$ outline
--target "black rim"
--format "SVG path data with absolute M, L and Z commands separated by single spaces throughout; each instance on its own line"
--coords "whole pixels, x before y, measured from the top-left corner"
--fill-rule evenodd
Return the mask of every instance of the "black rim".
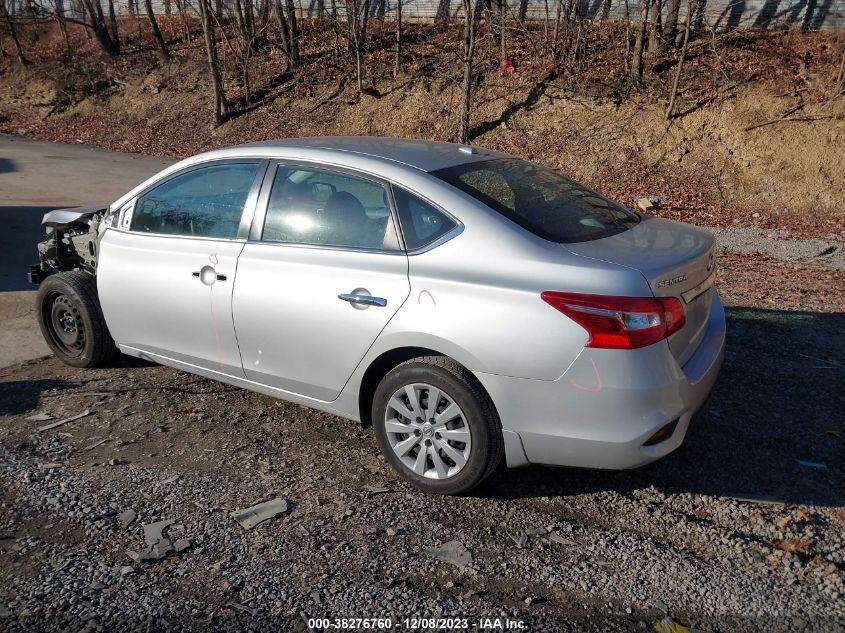
M 85 330 L 81 311 L 78 305 L 72 298 L 60 293 L 51 293 L 45 299 L 42 307 L 44 320 L 50 340 L 54 347 L 58 349 L 67 356 L 78 357 L 83 353 L 85 342 Z

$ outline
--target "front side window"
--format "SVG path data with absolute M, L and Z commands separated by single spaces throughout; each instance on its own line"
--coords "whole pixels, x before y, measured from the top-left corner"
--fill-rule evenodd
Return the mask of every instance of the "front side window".
M 216 165 L 195 169 L 170 179 L 139 197 L 132 215 L 130 230 L 145 233 L 232 239 L 236 237 L 247 197 L 254 183 L 259 167 L 257 163 Z
M 399 250 L 399 244 L 385 187 L 373 181 L 339 172 L 316 168 L 279 165 L 275 175 L 270 195 L 262 236 L 263 241 L 382 250 Z
M 562 243 L 581 242 L 603 238 L 625 231 L 639 222 L 639 217 L 622 206 L 548 168 L 518 159 L 498 159 L 459 165 L 435 171 L 434 175 L 462 190 L 538 236 L 551 241 Z
M 417 250 L 435 241 L 447 233 L 456 226 L 455 221 L 421 198 L 399 187 L 394 186 L 394 197 L 406 246 L 409 251 Z

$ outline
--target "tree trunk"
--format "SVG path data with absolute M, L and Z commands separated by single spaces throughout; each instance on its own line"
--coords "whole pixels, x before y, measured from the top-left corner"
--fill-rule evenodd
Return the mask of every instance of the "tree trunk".
M 108 0 L 108 5 L 109 19 L 113 42 L 117 53 L 120 52 L 120 41 L 117 18 L 114 4 L 114 0 Z
M 289 28 L 281 0 L 275 0 L 274 5 L 274 11 L 279 28 L 282 48 L 285 54 L 287 61 L 287 67 L 289 71 L 292 67 L 290 41 L 289 34 L 290 36 Z
M 435 20 L 435 24 L 444 25 L 450 23 L 451 13 L 451 0 L 439 0 Z
M 198 0 L 200 15 L 209 67 L 209 72 L 213 90 L 214 105 L 213 112 L 213 123 L 214 127 L 221 125 L 228 115 L 229 105 L 224 93 L 217 50 L 215 33 L 211 13 L 210 0 Z
M 152 0 L 145 0 L 145 6 L 146 12 L 158 49 L 159 55 L 163 62 L 171 59 L 158 24 L 152 5 Z
M 664 48 L 670 43 L 674 42 L 677 35 L 677 30 L 680 7 L 680 0 L 669 0 L 666 20 L 664 28 Z
M 707 0 L 698 0 L 689 4 L 695 4 L 695 10 L 692 17 L 691 24 L 691 32 L 690 36 L 692 36 L 692 32 L 698 32 L 703 26 L 704 16 Z
M 462 0 L 465 18 L 465 22 L 463 46 L 463 83 L 460 120 L 459 124 L 458 141 L 465 144 L 469 142 L 469 121 L 471 105 L 473 65 L 473 57 L 475 41 L 475 17 L 477 0 Z
M 266 29 L 268 24 L 269 16 L 269 0 L 260 0 L 259 9 L 259 17 L 258 21 L 257 30 L 259 33 L 263 33 Z
M 528 0 L 520 0 L 518 11 L 518 21 L 523 22 L 527 19 Z
M 623 0 L 624 6 L 625 36 L 625 47 L 623 63 L 624 69 L 627 74 L 630 70 L 629 66 L 630 48 L 630 9 L 628 0 Z
M 507 58 L 506 49 L 507 51 L 506 38 L 507 38 L 506 31 L 506 17 L 507 5 L 506 0 L 498 0 L 499 8 L 499 28 L 500 34 L 501 56 L 503 60 Z
M 683 43 L 681 49 L 668 107 L 665 114 L 665 120 L 669 120 L 672 115 L 677 95 L 681 73 L 686 54 L 689 37 L 691 16 L 694 0 L 690 0 L 690 4 L 685 23 Z
M 652 6 L 651 11 L 652 19 L 649 31 L 649 51 L 652 52 L 659 50 L 662 44 L 662 0 L 652 0 Z
M 296 12 L 296 8 L 294 0 L 286 0 L 288 27 L 288 32 L 290 51 L 290 58 L 292 67 L 297 67 L 300 61 L 299 38 L 299 31 Z
M 643 56 L 648 25 L 648 19 L 651 0 L 640 0 L 640 22 L 634 47 L 631 69 L 631 76 L 635 83 L 641 84 L 643 75 Z
M 64 42 L 67 55 L 70 57 L 72 53 L 65 16 L 64 0 L 55 0 L 55 4 L 54 7 L 56 19 Z
M 814 21 L 815 13 L 817 5 L 817 0 L 808 0 L 804 16 L 802 22 L 801 28 L 806 31 L 811 30 L 814 25 Z
M 394 71 L 394 78 L 398 76 L 401 72 L 401 52 L 402 42 L 401 38 L 402 32 L 402 0 L 397 0 L 396 34 L 396 53 Z
M 563 0 L 558 0 L 557 4 L 553 34 L 552 43 L 552 54 L 555 59 L 557 59 L 558 45 L 561 17 L 563 5 Z
M 164 0 L 163 4 L 164 8 L 165 15 L 166 17 L 170 17 L 172 13 L 172 4 L 171 0 Z
M 175 0 L 177 11 L 179 13 L 180 19 L 184 33 L 185 41 L 190 44 L 191 43 L 190 26 L 187 18 L 187 14 L 184 3 L 184 0 Z
M 108 31 L 102 9 L 99 0 L 82 0 L 84 8 L 89 20 L 88 25 L 104 52 L 111 56 L 113 56 L 119 53 L 119 44 L 114 41 Z
M 369 6 L 369 0 L 354 0 L 353 5 L 353 38 L 356 66 L 357 81 L 359 92 L 363 92 L 363 65 L 366 52 Z
M 26 65 L 28 62 L 23 52 L 17 33 L 15 25 L 6 7 L 5 0 L 0 0 L 0 10 L 7 24 L 8 30 L 14 44 L 16 57 L 21 65 Z

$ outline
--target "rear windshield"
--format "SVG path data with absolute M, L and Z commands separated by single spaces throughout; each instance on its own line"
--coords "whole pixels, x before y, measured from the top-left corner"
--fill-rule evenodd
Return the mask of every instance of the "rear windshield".
M 569 243 L 588 241 L 611 236 L 626 230 L 639 222 L 639 217 L 622 206 L 548 168 L 518 159 L 499 159 L 463 164 L 435 171 L 433 175 L 457 187 L 538 236 L 554 242 Z

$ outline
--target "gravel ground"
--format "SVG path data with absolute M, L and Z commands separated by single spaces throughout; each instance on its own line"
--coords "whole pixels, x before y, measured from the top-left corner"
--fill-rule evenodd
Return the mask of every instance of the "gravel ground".
M 841 270 L 845 270 L 845 242 L 839 236 L 831 235 L 829 239 L 807 238 L 798 237 L 788 230 L 772 230 L 749 227 L 706 227 L 715 234 L 719 248 L 732 253 L 751 255 L 764 255 L 786 261 L 812 261 L 822 267 Z
M 845 499 L 843 415 L 845 361 L 844 273 L 737 256 L 720 260 L 721 289 L 729 304 L 729 344 L 724 371 L 710 406 L 679 450 L 660 462 L 635 471 L 603 472 L 536 467 L 498 472 L 470 497 L 427 497 L 397 479 L 382 460 L 370 428 L 180 372 L 127 359 L 108 369 L 79 371 L 48 357 L 0 370 L 0 627 L 5 631 L 162 631 L 166 630 L 305 631 L 307 617 L 391 617 L 398 623 L 411 616 L 464 617 L 477 629 L 482 617 L 512 618 L 534 631 L 647 631 L 668 612 L 677 622 L 707 631 L 832 631 L 845 629 Z M 247 531 L 229 513 L 277 497 L 287 501 L 287 511 Z M 155 560 L 138 561 L 148 547 L 142 525 L 172 519 L 164 535 L 178 550 Z M 462 557 L 434 557 L 429 550 L 452 541 Z M 36 429 L 87 411 L 91 414 L 42 432 Z M 36 414 L 51 414 L 53 420 L 27 420 Z

